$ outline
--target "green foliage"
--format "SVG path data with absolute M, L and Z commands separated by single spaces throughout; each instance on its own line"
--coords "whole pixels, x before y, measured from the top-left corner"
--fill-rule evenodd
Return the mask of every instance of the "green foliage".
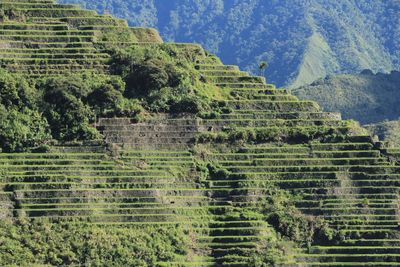
M 23 151 L 29 147 L 36 147 L 43 143 L 50 138 L 47 122 L 39 112 L 26 108 L 19 111 L 15 109 L 6 108 L 6 107 L 0 104 L 0 147 L 4 152 Z
M 132 98 L 139 96 L 144 96 L 148 95 L 151 91 L 157 91 L 165 87 L 175 87 L 178 83 L 178 78 L 176 73 L 175 68 L 172 64 L 164 64 L 164 62 L 158 59 L 148 59 L 143 62 L 135 63 L 131 64 L 131 69 L 128 76 L 126 77 L 126 81 L 129 86 L 126 92 L 126 96 Z
M 97 266 L 130 266 L 151 267 L 158 266 L 158 261 L 174 261 L 178 255 L 187 255 L 188 239 L 182 228 L 171 226 L 156 227 L 150 226 L 143 226 L 139 228 L 114 226 L 104 227 L 81 223 L 76 224 L 66 223 L 27 222 L 21 221 L 16 225 L 2 219 L 0 223 L 0 262 L 4 265 L 26 266 L 34 264 L 39 265 L 66 266 L 74 265 Z
M 36 92 L 21 75 L 16 74 L 12 74 L 3 69 L 0 69 L 0 102 L 4 107 L 9 108 L 13 107 L 14 108 L 21 109 L 25 107 L 31 108 L 35 103 Z
M 357 124 L 349 124 L 349 128 L 339 129 L 341 128 L 319 127 L 302 128 L 300 127 L 276 127 L 278 126 L 267 128 L 230 128 L 220 132 L 207 132 L 198 134 L 196 138 L 197 142 L 202 143 L 211 143 L 209 142 L 223 143 L 227 142 L 234 144 L 252 143 L 254 144 L 270 142 L 306 143 L 313 140 L 328 141 L 339 141 L 344 140 L 351 130 L 355 133 L 362 134 L 366 132 Z
M 38 146 L 53 138 L 59 141 L 86 140 L 92 140 L 100 137 L 98 132 L 92 125 L 98 117 L 127 116 L 140 120 L 143 107 L 138 99 L 128 99 L 124 97 L 125 84 L 120 77 L 99 75 L 90 73 L 74 74 L 44 78 L 36 80 L 29 80 L 19 74 L 11 74 L 1 68 L 0 73 L 0 111 L 1 115 L 0 128 L 0 147 L 5 151 L 23 151 L 30 147 Z
M 196 114 L 205 110 L 209 109 L 209 99 L 197 91 L 198 79 L 198 75 L 193 66 L 196 55 L 182 49 L 178 49 L 175 45 L 160 45 L 158 46 L 136 46 L 126 49 L 121 49 L 113 51 L 112 66 L 113 72 L 123 78 L 127 86 L 124 94 L 128 99 L 138 98 L 142 99 L 144 107 L 150 111 L 155 112 L 188 113 Z
M 384 121 L 380 123 L 374 124 L 366 125 L 366 128 L 370 131 L 372 135 L 376 135 L 378 136 L 380 140 L 384 140 L 388 143 L 388 147 L 393 147 L 395 148 L 400 147 L 400 120 L 395 120 L 397 121 Z
M 38 93 L 35 88 L 30 85 L 23 77 L 17 74 L 11 74 L 0 68 L 0 148 L 7 152 L 16 151 L 22 151 L 29 147 L 37 146 L 49 139 L 48 126 L 47 122 L 43 117 L 39 110 L 36 109 L 36 104 Z
M 94 114 L 90 107 L 83 102 L 83 98 L 87 96 L 90 90 L 88 84 L 84 83 L 82 79 L 56 78 L 52 78 L 45 81 L 40 87 L 43 91 L 44 113 L 51 127 L 52 134 L 56 139 L 69 141 L 75 139 L 80 140 L 96 138 L 96 133 L 92 129 L 89 123 L 94 120 Z
M 397 120 L 400 116 L 400 106 L 398 102 L 400 98 L 400 73 L 394 71 L 390 74 L 385 74 L 379 73 L 375 75 L 365 70 L 363 73 L 356 75 L 345 74 L 329 77 L 317 81 L 308 86 L 302 87 L 292 91 L 295 95 L 302 99 L 309 99 L 317 101 L 326 111 L 340 112 L 345 119 L 353 119 L 359 121 L 363 124 L 378 123 L 385 120 Z

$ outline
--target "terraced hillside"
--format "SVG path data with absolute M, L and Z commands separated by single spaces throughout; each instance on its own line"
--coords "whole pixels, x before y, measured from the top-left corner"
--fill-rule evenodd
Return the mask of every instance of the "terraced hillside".
M 128 28 L 126 21 L 105 15 L 99 15 L 93 10 L 82 10 L 78 5 L 60 5 L 51 0 L 39 0 L 35 1 L 23 0 L 1 0 L 0 7 L 3 11 L 0 18 L 2 22 L 0 30 L 1 38 L 0 56 L 2 66 L 10 70 L 31 75 L 39 75 L 44 74 L 49 75 L 80 71 L 90 69 L 95 72 L 104 73 L 108 70 L 107 62 L 110 56 L 106 51 L 110 44 L 117 44 L 122 45 L 126 43 L 156 41 L 162 41 L 155 31 L 148 29 Z
M 43 264 L 57 266 L 245 266 L 400 266 L 399 197 L 400 168 L 398 149 L 385 149 L 385 144 L 374 140 L 354 122 L 341 120 L 340 114 L 323 112 L 316 102 L 301 101 L 285 90 L 279 90 L 267 83 L 263 77 L 253 77 L 234 66 L 223 65 L 219 60 L 196 45 L 160 44 L 151 30 L 129 30 L 124 22 L 67 5 L 56 5 L 51 1 L 26 1 L 0 2 L 7 15 L 0 24 L 2 28 L 20 29 L 11 34 L 1 34 L 3 51 L 22 55 L 19 63 L 3 58 L 3 66 L 13 72 L 28 74 L 30 81 L 49 76 L 69 74 L 72 70 L 89 69 L 110 75 L 110 47 L 171 47 L 189 55 L 192 70 L 199 80 L 198 97 L 207 95 L 213 112 L 187 112 L 149 113 L 139 122 L 132 116 L 102 117 L 92 124 L 103 134 L 101 139 L 70 143 L 57 142 L 43 151 L 37 148 L 24 153 L 0 153 L 1 200 L 0 213 L 3 240 L 0 244 L 0 260 L 10 265 Z M 136 33 L 145 39 L 102 39 L 109 27 Z M 36 56 L 49 64 L 39 71 L 30 61 Z M 88 62 L 94 57 L 101 56 L 104 51 L 103 67 Z M 37 26 L 40 34 L 23 33 L 24 29 L 31 32 Z M 67 56 L 72 56 L 65 69 L 61 67 Z M 86 48 L 91 51 L 89 57 L 82 55 Z M 60 54 L 60 62 L 49 63 Z M 62 38 L 54 37 L 60 29 Z M 88 30 L 87 38 L 79 39 Z M 202 88 L 215 91 L 204 93 Z M 17 16 L 20 9 L 25 16 Z

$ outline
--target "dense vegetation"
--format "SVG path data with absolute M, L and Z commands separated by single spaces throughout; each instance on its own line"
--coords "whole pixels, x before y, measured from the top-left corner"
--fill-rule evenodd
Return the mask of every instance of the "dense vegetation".
M 68 266 L 80 265 L 91 266 L 136 266 L 141 267 L 156 266 L 159 261 L 174 261 L 176 256 L 185 255 L 190 245 L 187 235 L 179 227 L 165 227 L 144 226 L 139 229 L 134 227 L 130 228 L 103 227 L 90 224 L 53 223 L 41 222 L 18 221 L 17 223 L 12 223 L 6 220 L 0 220 L 0 261 L 2 265 L 23 266 L 33 265 Z
M 400 116 L 400 108 L 399 104 L 400 94 L 400 72 L 394 71 L 390 74 L 383 74 L 381 73 L 375 74 L 370 71 L 366 70 L 357 75 L 344 74 L 340 75 L 332 76 L 316 81 L 310 85 L 293 90 L 293 93 L 302 99 L 311 99 L 317 101 L 327 111 L 341 112 L 345 119 L 353 119 L 359 121 L 363 124 L 377 123 L 386 120 L 397 120 Z
M 400 147 L 400 120 L 395 120 L 397 121 L 384 121 L 379 123 L 366 125 L 366 127 L 373 135 L 377 135 L 380 139 L 380 140 L 384 140 L 388 142 L 390 148 L 391 147 L 396 147 L 394 148 Z
M 330 1 L 326 0 L 266 1 L 259 0 L 253 1 L 221 0 L 213 1 L 191 0 L 170 0 L 166 6 L 164 0 L 135 1 L 113 0 L 59 0 L 63 3 L 78 3 L 87 8 L 96 9 L 101 12 L 107 11 L 120 17 L 128 19 L 129 23 L 136 26 L 151 26 L 159 29 L 164 39 L 182 42 L 198 42 L 221 57 L 225 63 L 238 64 L 243 68 L 258 74 L 258 64 L 262 61 L 266 61 L 270 64 L 265 74 L 271 82 L 279 86 L 288 85 L 295 87 L 310 83 L 315 80 L 334 73 L 355 73 L 365 69 L 376 71 L 389 71 L 400 68 L 400 47 L 397 41 L 400 37 L 400 24 L 399 20 L 400 6 L 397 1 L 366 0 L 360 1 L 352 0 Z
M 136 47 L 114 50 L 112 54 L 111 65 L 113 69 L 114 76 L 110 76 L 85 72 L 78 74 L 68 74 L 64 76 L 46 77 L 40 79 L 32 80 L 22 75 L 10 73 L 3 69 L 0 70 L 0 112 L 2 119 L 0 123 L 0 145 L 4 152 L 23 151 L 29 148 L 41 146 L 52 140 L 59 141 L 92 140 L 99 139 L 100 135 L 92 125 L 101 117 L 130 116 L 138 121 L 149 112 L 194 113 L 210 112 L 210 99 L 206 95 L 211 86 L 200 81 L 190 58 L 174 46 L 166 45 L 157 47 Z

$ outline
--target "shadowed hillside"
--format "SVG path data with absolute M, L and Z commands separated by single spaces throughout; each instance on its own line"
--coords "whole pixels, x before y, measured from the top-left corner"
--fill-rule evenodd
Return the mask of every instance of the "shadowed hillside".
M 386 120 L 397 120 L 400 116 L 400 72 L 393 71 L 391 74 L 381 74 L 383 73 L 374 74 L 370 71 L 365 71 L 357 75 L 343 74 L 329 77 L 316 81 L 310 85 L 293 90 L 293 93 L 302 99 L 312 99 L 320 103 L 323 108 L 327 111 L 341 112 L 344 118 L 357 120 L 364 124 L 377 123 Z
M 366 125 L 366 128 L 371 131 L 372 134 L 376 135 L 382 140 L 384 140 L 388 142 L 390 147 L 400 147 L 400 121 L 398 120 L 396 121 L 384 121 L 379 123 Z

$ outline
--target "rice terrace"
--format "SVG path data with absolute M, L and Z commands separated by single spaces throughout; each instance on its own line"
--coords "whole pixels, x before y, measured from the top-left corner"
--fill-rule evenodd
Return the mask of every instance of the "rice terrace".
M 220 58 L 198 44 L 163 41 L 162 35 L 154 28 L 128 26 L 128 21 L 73 4 L 60 4 L 50 0 L 0 0 L 0 241 L 0 266 L 182 266 L 239 267 L 288 266 L 400 266 L 400 149 L 389 145 L 353 120 L 343 120 L 340 113 L 324 111 L 317 102 L 295 97 L 289 89 L 276 88 L 260 71 L 259 77 L 234 65 L 225 65 Z

